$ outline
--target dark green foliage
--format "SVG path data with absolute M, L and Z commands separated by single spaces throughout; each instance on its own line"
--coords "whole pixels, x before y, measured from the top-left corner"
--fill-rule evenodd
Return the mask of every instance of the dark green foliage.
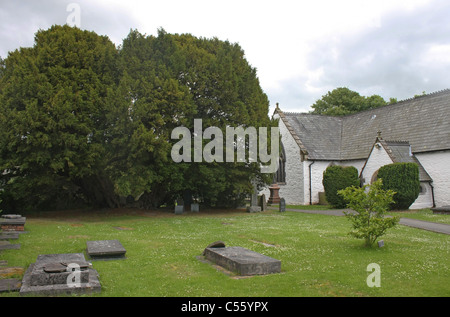
M 171 132 L 175 127 L 186 126 L 192 131 L 194 119 L 203 119 L 203 129 L 214 125 L 225 131 L 225 126 L 264 127 L 277 126 L 268 117 L 269 102 L 259 84 L 255 69 L 248 64 L 239 45 L 216 39 L 197 38 L 188 34 L 169 34 L 160 29 L 157 36 L 146 36 L 132 30 L 119 49 L 106 37 L 64 25 L 36 32 L 35 46 L 10 52 L 7 58 L 0 61 L 0 185 L 3 205 L 12 210 L 67 208 L 80 205 L 116 207 L 123 205 L 126 197 L 134 197 L 141 206 L 148 207 L 169 204 L 189 190 L 204 203 L 215 205 L 234 205 L 252 190 L 250 179 L 257 179 L 261 184 L 270 180 L 270 175 L 261 175 L 258 163 L 174 163 L 169 152 L 176 140 L 171 140 Z
M 328 202 L 336 208 L 346 208 L 346 203 L 342 196 L 338 195 L 338 191 L 352 186 L 359 186 L 360 184 L 358 173 L 358 170 L 352 166 L 346 167 L 334 165 L 328 167 L 324 172 L 322 181 L 325 191 L 326 198 Z
M 391 206 L 392 209 L 399 210 L 408 209 L 411 204 L 416 200 L 420 192 L 419 169 L 418 165 L 414 163 L 395 163 L 387 165 L 380 168 L 377 177 L 383 179 L 383 189 L 387 190 L 390 189 L 397 193 L 394 196 L 394 202 Z

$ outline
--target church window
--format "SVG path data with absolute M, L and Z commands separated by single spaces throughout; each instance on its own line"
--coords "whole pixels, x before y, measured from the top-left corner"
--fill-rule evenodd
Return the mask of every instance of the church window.
M 282 141 L 281 144 L 281 148 L 279 162 L 279 166 L 275 176 L 276 179 L 274 180 L 278 183 L 286 183 L 286 174 L 285 170 L 286 160 L 286 155 L 284 147 Z

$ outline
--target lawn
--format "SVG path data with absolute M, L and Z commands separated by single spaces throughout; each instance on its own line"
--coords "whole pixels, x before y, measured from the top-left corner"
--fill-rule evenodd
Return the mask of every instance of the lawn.
M 167 212 L 146 212 L 135 210 L 113 211 L 104 210 L 99 212 L 88 211 L 27 215 L 26 229 L 29 233 L 20 235 L 21 248 L 17 250 L 7 250 L 0 253 L 0 259 L 7 260 L 9 266 L 21 266 L 25 268 L 35 261 L 39 254 L 70 253 L 86 252 L 86 241 L 118 239 L 127 250 L 126 260 L 94 261 L 93 266 L 99 273 L 103 292 L 91 296 L 119 296 L 244 297 L 355 296 L 446 296 L 450 296 L 450 241 L 449 236 L 399 225 L 384 235 L 385 247 L 363 248 L 363 241 L 347 236 L 351 225 L 345 217 L 289 212 L 280 213 L 274 210 L 258 213 L 247 213 L 243 211 L 214 211 L 177 215 Z M 282 272 L 278 274 L 240 278 L 228 274 L 198 259 L 206 245 L 221 239 L 228 246 L 241 246 L 280 260 L 282 264 Z M 367 272 L 367 266 L 371 263 L 377 263 L 381 270 L 381 287 L 368 287 L 366 280 L 371 272 Z M 17 292 L 0 295 L 0 297 L 19 296 Z

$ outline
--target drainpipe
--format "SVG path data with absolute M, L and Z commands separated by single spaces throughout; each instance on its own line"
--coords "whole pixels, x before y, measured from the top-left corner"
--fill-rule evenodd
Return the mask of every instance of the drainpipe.
M 316 161 L 312 161 L 312 162 L 309 166 L 309 197 L 310 203 L 308 204 L 312 205 L 312 182 L 311 167 L 315 162 Z
M 432 181 L 430 181 L 429 184 L 431 188 L 432 200 L 433 203 L 432 208 L 435 208 L 436 207 L 434 193 L 434 188 L 432 184 Z

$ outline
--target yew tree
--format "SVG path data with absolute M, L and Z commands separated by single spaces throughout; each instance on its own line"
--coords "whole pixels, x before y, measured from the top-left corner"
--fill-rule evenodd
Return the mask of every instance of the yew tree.
M 270 175 L 261 174 L 259 163 L 174 163 L 169 153 L 175 141 L 170 138 L 173 128 L 183 126 L 193 130 L 194 119 L 202 119 L 204 128 L 216 125 L 224 131 L 227 126 L 268 127 L 277 125 L 268 118 L 269 102 L 259 84 L 255 69 L 246 60 L 244 52 L 239 45 L 216 39 L 198 38 L 188 34 L 169 34 L 161 29 L 156 36 L 146 36 L 133 29 L 118 48 L 107 37 L 65 25 L 37 31 L 34 46 L 13 51 L 0 63 L 0 191 L 3 206 L 11 210 L 65 208 L 83 205 L 106 207 L 118 207 L 130 202 L 146 207 L 168 204 L 188 191 L 205 203 L 211 205 L 236 205 L 252 190 L 251 181 L 257 179 L 260 184 L 270 181 Z

